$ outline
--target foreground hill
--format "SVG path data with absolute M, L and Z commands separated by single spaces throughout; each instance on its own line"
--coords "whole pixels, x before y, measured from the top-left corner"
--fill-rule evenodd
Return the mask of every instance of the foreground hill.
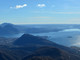
M 31 35 L 29 34 L 25 34 L 23 35 L 18 39 L 16 41 L 15 40 L 13 44 L 15 45 L 22 46 L 27 46 L 31 45 L 44 46 L 42 45 L 46 46 L 50 46 L 49 45 L 51 46 L 54 45 L 58 45 L 54 43 L 53 45 L 53 42 L 50 41 L 40 37 Z
M 43 47 L 39 49 L 38 49 L 35 53 L 24 58 L 23 60 L 80 60 L 80 57 L 75 55 L 73 55 L 69 53 L 64 51 L 57 48 L 51 47 Z
M 36 36 L 34 36 L 29 34 L 25 34 L 23 35 L 19 38 L 13 42 L 13 45 L 17 46 L 30 47 L 31 47 L 35 49 L 35 48 L 39 48 L 44 46 L 48 46 L 52 47 L 50 46 L 55 47 L 61 49 L 62 49 L 71 53 L 76 54 L 77 54 L 77 51 L 72 49 L 71 48 L 60 45 L 57 44 L 53 42 L 43 38 Z
M 15 40 L 14 40 L 12 44 L 8 46 L 6 45 L 1 45 L 0 47 L 0 51 L 2 51 L 6 53 L 10 56 L 11 56 L 15 59 L 18 60 L 25 59 L 40 60 L 37 58 L 40 58 L 44 60 L 47 59 L 45 60 L 49 59 L 48 60 L 52 59 L 53 60 L 57 59 L 58 60 L 65 59 L 70 60 L 68 59 L 70 55 L 71 59 L 73 58 L 79 60 L 80 60 L 79 58 L 80 54 L 80 52 L 77 51 L 68 47 L 67 47 L 60 45 L 57 44 L 46 39 L 36 36 L 34 36 L 29 34 L 25 34 L 23 35 L 19 38 Z M 42 47 L 44 48 L 41 48 Z

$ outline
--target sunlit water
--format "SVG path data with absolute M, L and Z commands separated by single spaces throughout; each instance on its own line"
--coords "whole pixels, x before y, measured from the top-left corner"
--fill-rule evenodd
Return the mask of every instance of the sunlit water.
M 41 36 L 48 36 L 48 39 L 56 43 L 66 46 L 80 46 L 80 29 L 65 29 L 65 30 L 58 32 L 54 32 L 44 33 L 34 34 L 32 35 Z
M 64 32 L 75 31 L 79 31 L 80 33 L 80 29 L 66 29 L 61 32 Z

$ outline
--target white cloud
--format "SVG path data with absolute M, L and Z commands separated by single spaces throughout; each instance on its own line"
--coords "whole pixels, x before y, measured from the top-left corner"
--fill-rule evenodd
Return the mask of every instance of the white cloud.
M 39 4 L 36 6 L 43 8 L 41 7 L 46 7 L 46 5 L 44 4 Z
M 16 8 L 22 8 L 27 6 L 27 4 L 22 4 L 24 5 L 16 5 Z
M 14 7 L 9 7 L 12 8 L 17 8 L 15 9 L 23 8 L 27 6 L 27 4 L 22 4 L 24 5 L 17 5 Z

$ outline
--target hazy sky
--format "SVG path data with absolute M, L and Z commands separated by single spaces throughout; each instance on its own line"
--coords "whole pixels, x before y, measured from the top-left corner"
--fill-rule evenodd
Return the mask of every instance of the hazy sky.
M 69 23 L 74 24 L 80 24 L 80 0 L 0 0 L 0 23 L 6 22 L 10 23 L 21 24 L 27 24 L 25 23 L 30 24 L 39 24 L 37 23 L 42 24 L 53 24 L 51 23 L 55 24 L 53 23 L 57 24 L 59 23 L 60 24 L 71 24 Z

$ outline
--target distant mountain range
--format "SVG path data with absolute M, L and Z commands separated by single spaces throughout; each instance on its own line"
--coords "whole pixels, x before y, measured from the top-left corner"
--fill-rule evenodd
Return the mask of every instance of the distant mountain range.
M 3 37 L 7 36 L 5 37 L 10 36 L 8 37 L 12 36 L 22 34 L 27 34 L 30 33 L 28 34 L 32 33 L 30 34 L 37 33 L 44 33 L 55 32 L 64 31 L 66 29 L 80 29 L 80 25 L 74 24 L 35 24 L 27 25 L 29 24 L 23 25 L 17 25 L 9 23 L 2 23 L 4 24 L 0 24 L 0 36 Z M 16 37 L 17 36 L 15 36 L 15 37 Z
M 4 23 L 0 25 L 0 36 L 12 35 L 17 34 L 19 33 L 18 29 L 15 28 L 13 24 L 5 23 Z
M 62 28 L 55 27 L 52 25 L 53 26 L 49 25 L 16 25 L 9 23 L 2 23 L 4 24 L 0 24 L 0 36 L 4 36 L 2 37 L 10 35 L 12 36 L 16 34 L 25 33 L 40 33 L 53 32 L 57 32 L 62 30 Z M 52 26 L 48 28 L 47 27 L 47 26 Z

